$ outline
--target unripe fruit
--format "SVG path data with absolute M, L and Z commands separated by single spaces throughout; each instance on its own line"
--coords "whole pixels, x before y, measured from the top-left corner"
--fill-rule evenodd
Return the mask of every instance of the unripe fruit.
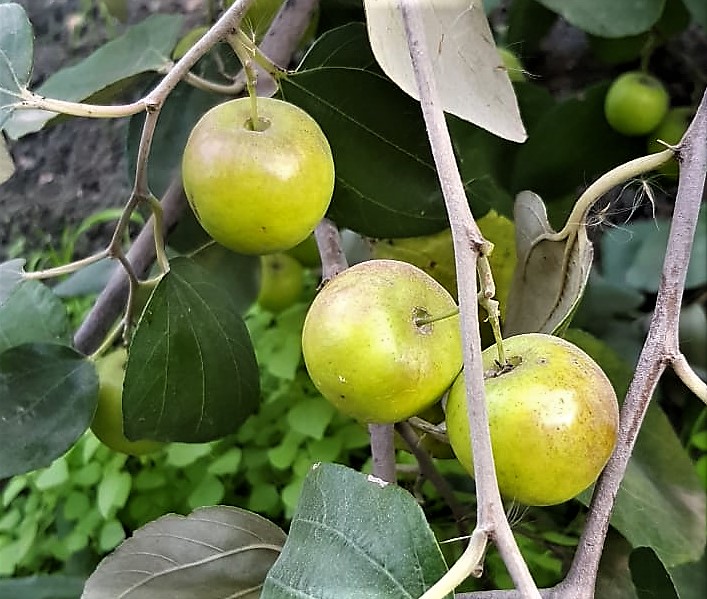
M 461 341 L 457 306 L 447 291 L 427 274 L 410 264 L 391 260 L 373 260 L 355 265 L 333 278 L 316 296 L 305 319 L 302 337 L 303 354 L 310 377 L 321 394 L 344 413 L 368 423 L 389 423 L 401 421 L 420 412 L 435 403 L 451 384 L 462 365 Z
M 486 349 L 482 355 L 490 433 L 499 488 L 504 498 L 528 505 L 550 505 L 563 502 L 577 495 L 595 481 L 604 467 L 615 446 L 618 428 L 618 403 L 613 387 L 604 373 L 591 357 L 574 345 L 557 337 L 543 334 L 524 334 L 504 339 L 504 349 L 511 368 L 503 370 L 498 366 L 496 345 Z M 463 466 L 473 477 L 473 463 L 467 414 L 464 376 L 460 375 L 450 391 L 446 408 L 447 431 L 452 448 Z
M 211 237 L 229 249 L 246 254 L 266 254 L 290 249 L 310 235 L 327 210 L 334 188 L 334 164 L 329 144 L 316 122 L 305 112 L 292 104 L 269 98 L 258 98 L 259 122 L 255 128 L 251 120 L 250 98 L 241 98 L 218 105 L 207 112 L 194 127 L 186 144 L 182 164 L 182 176 L 187 197 L 198 220 Z
M 300 263 L 289 255 L 280 253 L 261 257 L 261 285 L 257 301 L 262 308 L 274 313 L 280 312 L 294 304 L 301 296 L 304 285 L 304 271 Z
M 99 394 L 97 407 L 91 427 L 92 431 L 100 441 L 115 451 L 131 455 L 141 455 L 154 452 L 162 448 L 164 444 L 160 442 L 148 440 L 131 441 L 124 436 L 123 427 L 122 396 L 127 351 L 121 348 L 96 360 L 96 367 L 99 380 Z
M 657 128 L 650 134 L 647 148 L 650 153 L 657 153 L 667 148 L 657 140 L 660 140 L 670 145 L 676 145 L 682 138 L 689 124 L 694 112 L 691 107 L 679 107 L 670 110 Z M 673 158 L 658 169 L 662 174 L 672 178 L 677 178 L 678 174 L 678 164 L 676 159 Z
M 607 122 L 618 132 L 628 136 L 638 136 L 647 134 L 657 127 L 668 111 L 670 98 L 667 91 L 661 81 L 647 73 L 637 72 L 628 72 L 618 77 L 611 85 L 606 95 L 604 109 Z

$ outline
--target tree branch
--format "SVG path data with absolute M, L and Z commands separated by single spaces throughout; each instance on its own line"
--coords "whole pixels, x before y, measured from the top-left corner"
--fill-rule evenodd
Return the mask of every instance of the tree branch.
M 666 366 L 680 355 L 678 344 L 678 322 L 685 282 L 700 206 L 705 189 L 707 166 L 707 93 L 705 91 L 695 117 L 677 148 L 681 165 L 677 195 L 655 308 L 646 340 L 640 355 L 634 376 L 622 407 L 617 446 L 596 486 L 585 527 L 567 577 L 559 586 L 567 592 L 565 596 L 580 599 L 593 597 L 599 563 L 615 500 L 652 395 Z
M 477 530 L 496 541 L 502 557 L 514 582 L 524 597 L 539 598 L 538 590 L 520 553 L 505 515 L 495 474 L 485 397 L 477 305 L 476 258 L 487 243 L 481 234 L 471 214 L 458 168 L 437 89 L 420 10 L 413 0 L 398 0 L 397 4 L 401 12 L 429 139 L 449 218 L 453 239 L 456 269 L 458 276 L 467 402 L 477 491 Z

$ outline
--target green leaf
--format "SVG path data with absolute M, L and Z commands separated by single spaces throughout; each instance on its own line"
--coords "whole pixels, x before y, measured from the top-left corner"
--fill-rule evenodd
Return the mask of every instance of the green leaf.
M 25 259 L 13 259 L 0 264 L 0 308 L 2 308 L 13 291 L 23 280 L 23 268 L 25 263 Z
M 114 516 L 117 510 L 123 507 L 126 502 L 130 492 L 132 481 L 130 474 L 127 472 L 115 470 L 108 470 L 98 486 L 97 493 L 97 503 L 98 511 L 104 519 L 108 519 Z
M 4 137 L 0 137 L 0 184 L 1 184 L 8 180 L 15 172 L 15 165 L 6 143 Z
M 70 323 L 64 306 L 60 299 L 45 285 L 38 281 L 26 280 L 15 285 L 4 301 L 0 305 L 0 353 L 11 347 L 31 342 L 42 342 L 64 344 L 69 345 L 71 341 Z
M 0 579 L 0 599 L 77 599 L 81 594 L 85 580 L 83 577 L 58 574 L 39 575 L 21 578 L 5 579 Z
M 537 51 L 541 41 L 557 18 L 556 14 L 546 8 L 536 0 L 513 0 L 508 9 L 508 31 L 504 41 L 506 46 L 516 52 L 520 49 L 525 55 L 529 55 Z
M 638 34 L 648 30 L 658 21 L 664 8 L 665 0 L 641 0 L 637 2 L 617 2 L 613 0 L 595 0 L 589 3 L 584 0 L 537 0 L 543 5 L 561 15 L 571 24 L 588 33 L 605 37 L 622 37 Z
M 238 470 L 242 456 L 242 450 L 237 447 L 233 447 L 211 462 L 207 468 L 207 470 L 210 474 L 219 475 L 235 474 Z
M 258 337 L 256 350 L 259 362 L 266 368 L 269 373 L 278 378 L 286 380 L 294 380 L 302 357 L 301 340 L 301 333 L 308 306 L 304 304 L 296 304 L 280 313 L 277 317 L 277 325 L 265 329 Z
M 703 599 L 705 589 L 707 589 L 707 554 L 703 553 L 702 557 L 697 561 L 682 564 L 668 570 L 671 579 L 677 591 L 680 599 Z
M 107 552 L 113 549 L 125 539 L 125 532 L 120 521 L 115 519 L 105 522 L 101 528 L 98 539 L 98 547 L 103 552 Z
M 148 71 L 158 71 L 171 62 L 169 56 L 182 27 L 183 19 L 180 15 L 165 15 L 155 14 L 125 31 L 123 35 L 108 42 L 76 65 L 60 70 L 47 79 L 36 91 L 41 96 L 70 101 L 82 101 L 108 88 L 114 84 Z M 25 110 L 15 112 L 12 118 L 6 125 L 6 131 L 11 138 L 17 139 L 29 133 L 39 131 L 56 114 L 40 110 Z M 110 98 L 102 97 L 104 104 Z
M 31 25 L 24 10 L 18 3 L 5 3 L 0 5 L 0 53 L 0 130 L 16 109 L 12 106 L 21 100 L 21 92 L 29 82 L 33 60 L 33 34 Z
M 306 399 L 296 404 L 287 414 L 287 422 L 292 429 L 302 434 L 319 440 L 323 438 L 326 430 L 329 424 L 332 420 L 336 412 L 335 408 L 321 397 Z
M 532 131 L 529 140 L 519 148 L 513 168 L 511 191 L 516 192 L 531 190 L 550 201 L 554 201 L 568 194 L 574 194 L 577 188 L 593 178 L 620 164 L 645 153 L 645 141 L 620 135 L 609 126 L 604 116 L 604 100 L 608 85 L 603 83 L 584 90 L 581 97 L 568 99 L 547 110 Z
M 79 491 L 72 491 L 67 496 L 64 502 L 63 516 L 68 520 L 77 520 L 90 509 L 90 501 L 87 494 Z
M 34 480 L 34 486 L 41 491 L 46 491 L 61 486 L 69 480 L 69 472 L 67 463 L 63 456 L 56 460 L 47 468 L 41 471 Z
M 384 598 L 418 597 L 444 574 L 447 570 L 442 554 L 421 508 L 409 493 L 397 486 L 335 464 L 320 464 L 312 469 L 304 483 L 299 502 L 282 555 L 269 572 L 261 595 L 262 599 L 298 598 L 314 595 L 320 599 L 347 597 Z
M 97 398 L 98 382 L 94 366 L 82 355 L 70 348 L 58 345 L 37 343 L 17 346 L 0 353 L 0 437 L 5 448 L 0 466 L 0 478 L 36 469 L 47 465 L 66 452 L 84 432 L 89 425 L 93 415 Z
M 638 599 L 629 568 L 629 559 L 632 549 L 631 545 L 619 534 L 614 530 L 610 528 L 604 545 L 599 566 L 595 590 L 595 597 L 603 599 Z
M 298 67 L 297 71 L 304 71 L 320 67 L 345 67 L 366 70 L 381 73 L 370 46 L 365 23 L 352 22 L 337 28 L 327 31 L 320 37 L 316 41 L 309 50 Z
M 187 517 L 172 515 L 164 516 L 137 530 L 110 555 L 102 561 L 86 583 L 81 599 L 114 599 L 119 596 L 129 599 L 153 599 L 158 596 L 173 599 L 216 599 L 226 597 L 240 597 L 244 599 L 257 599 L 265 576 L 278 555 L 286 537 L 285 533 L 277 526 L 256 514 L 238 508 L 219 506 L 197 509 Z
M 629 564 L 638 599 L 653 599 L 657 597 L 664 599 L 680 599 L 667 571 L 653 550 L 648 547 L 639 547 L 630 553 Z
M 245 313 L 252 304 L 256 300 L 260 286 L 260 257 L 237 254 L 214 242 L 203 247 L 189 257 L 198 265 L 219 278 L 221 286 L 229 295 L 241 314 Z
M 194 444 L 172 443 L 167 450 L 166 464 L 179 468 L 183 468 L 195 463 L 201 458 L 211 453 L 213 447 L 209 444 Z
M 164 441 L 203 442 L 217 439 L 235 431 L 257 407 L 259 399 L 259 373 L 252 344 L 236 303 L 222 286 L 220 280 L 187 258 L 172 259 L 170 271 L 159 282 L 138 324 L 129 353 L 123 397 L 125 435 L 130 439 L 147 438 Z
M 387 79 L 371 72 L 358 69 L 324 67 L 293 74 L 282 82 L 282 97 L 303 108 L 318 122 L 328 139 L 336 160 L 336 184 L 329 215 L 341 226 L 371 237 L 408 237 L 433 233 L 447 226 L 446 214 L 419 105 Z
M 664 413 L 655 403 L 648 410 L 617 497 L 611 523 L 634 547 L 651 547 L 667 569 L 699 559 L 704 550 L 707 533 L 705 515 L 705 492 L 691 462 Z M 607 374 L 621 398 L 633 375 L 632 369 L 614 352 L 602 342 L 587 335 L 568 332 L 567 338 L 589 353 Z M 589 504 L 591 493 L 589 489 L 578 497 L 585 505 Z
M 514 224 L 515 222 L 517 263 L 507 301 L 506 319 L 504 325 L 504 336 L 533 332 L 553 333 L 565 327 L 578 305 L 587 283 L 593 260 L 593 249 L 583 224 L 578 225 L 575 235 L 557 240 L 541 238 L 555 233 L 548 222 L 545 205 L 540 197 L 531 192 L 523 192 L 516 197 Z
M 215 505 L 222 502 L 225 494 L 225 488 L 222 482 L 215 476 L 207 474 L 196 487 L 192 490 L 187 499 L 187 503 L 190 509 L 194 509 L 203 506 Z
M 684 4 L 690 13 L 692 18 L 703 30 L 707 31 L 707 5 L 701 0 L 682 0 Z
M 663 263 L 671 224 L 668 219 L 643 220 L 627 224 L 619 229 L 611 229 L 601 239 L 603 271 L 606 277 L 615 284 L 650 292 L 656 292 L 660 283 Z M 685 285 L 688 290 L 707 285 L 707 210 L 703 205 L 699 213 L 694 241 L 690 258 Z

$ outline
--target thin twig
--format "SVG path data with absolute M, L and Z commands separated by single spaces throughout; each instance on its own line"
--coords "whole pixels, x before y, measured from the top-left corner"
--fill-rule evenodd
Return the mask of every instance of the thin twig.
M 622 407 L 617 446 L 596 486 L 585 527 L 567 577 L 559 586 L 568 592 L 566 596 L 581 599 L 593 597 L 600 557 L 609 525 L 610 516 L 635 443 L 652 396 L 661 376 L 669 362 L 679 355 L 678 336 L 679 314 L 700 206 L 705 189 L 707 166 L 707 92 L 705 92 L 696 114 L 678 147 L 678 153 L 681 165 L 677 195 L 655 308 L 646 340 L 640 355 L 634 376 Z
M 707 383 L 700 378 L 682 353 L 678 353 L 672 360 L 671 364 L 673 369 L 676 374 L 689 389 L 703 402 L 707 404 Z
M 524 597 L 535 599 L 541 597 L 518 548 L 507 520 L 499 492 L 495 473 L 485 398 L 477 306 L 476 264 L 478 255 L 489 245 L 481 234 L 470 211 L 457 165 L 436 86 L 433 69 L 419 7 L 412 0 L 398 0 L 397 4 L 401 12 L 421 101 L 423 114 L 449 218 L 454 245 L 456 270 L 464 276 L 458 276 L 468 416 L 472 442 L 477 493 L 477 530 L 496 541 L 501 555 L 516 586 Z M 476 566 L 468 564 L 471 571 Z

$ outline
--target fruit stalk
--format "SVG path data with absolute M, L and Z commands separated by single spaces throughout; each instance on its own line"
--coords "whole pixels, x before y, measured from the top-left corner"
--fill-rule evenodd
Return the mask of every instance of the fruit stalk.
M 477 257 L 483 250 L 486 243 L 471 214 L 458 168 L 435 82 L 433 68 L 419 7 L 412 1 L 398 0 L 396 7 L 400 10 L 429 138 L 450 222 L 453 237 L 460 303 L 467 400 L 475 466 L 478 502 L 477 527 L 471 539 L 484 539 L 483 546 L 490 535 L 494 537 L 514 583 L 524 597 L 539 599 L 540 595 L 514 539 L 503 508 L 494 469 L 481 363 L 481 347 L 478 318 L 476 277 L 468 275 L 476 272 Z M 469 550 L 476 563 L 463 563 L 459 567 L 466 574 L 473 573 L 482 561 L 483 552 Z M 453 590 L 459 581 L 458 577 L 448 578 L 444 576 L 437 587 L 444 592 L 440 597 Z

